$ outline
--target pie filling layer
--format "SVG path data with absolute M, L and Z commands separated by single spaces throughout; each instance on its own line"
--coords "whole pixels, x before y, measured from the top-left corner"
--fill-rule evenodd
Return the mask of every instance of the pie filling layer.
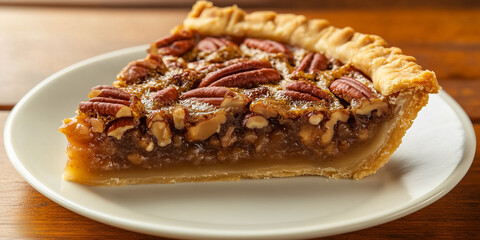
M 299 47 L 265 39 L 224 36 L 216 37 L 202 35 L 194 31 L 183 30 L 153 42 L 146 58 L 132 62 L 121 71 L 113 85 L 101 85 L 91 88 L 88 101 L 80 102 L 77 117 L 65 119 L 60 131 L 67 136 L 69 144 L 67 148 L 68 160 L 64 178 L 86 184 L 127 184 L 161 182 L 232 180 L 243 178 L 261 178 L 306 175 L 320 175 L 337 178 L 361 178 L 374 172 L 383 164 L 398 146 L 404 133 L 420 108 L 426 104 L 428 93 L 410 90 L 384 96 L 376 90 L 370 78 L 366 74 L 352 66 L 318 52 L 311 52 Z

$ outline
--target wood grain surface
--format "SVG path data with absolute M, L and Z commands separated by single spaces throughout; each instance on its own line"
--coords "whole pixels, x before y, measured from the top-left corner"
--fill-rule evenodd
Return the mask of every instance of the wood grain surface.
M 3 145 L 3 127 L 10 110 L 27 91 L 51 74 L 78 61 L 109 51 L 147 43 L 168 33 L 171 28 L 182 21 L 188 10 L 184 9 L 104 8 L 56 7 L 55 6 L 33 7 L 27 5 L 13 6 L 0 6 L 0 110 L 0 169 L 0 239 L 160 239 L 105 225 L 76 214 L 53 202 L 28 185 L 14 169 L 7 157 Z M 337 8 L 288 10 L 312 18 L 325 18 L 338 27 L 352 26 L 357 31 L 381 35 L 392 45 L 402 48 L 405 53 L 415 56 L 421 65 L 436 72 L 442 86 L 465 110 L 474 124 L 477 141 L 477 149 L 474 162 L 464 179 L 448 194 L 428 207 L 395 221 L 360 231 L 335 236 L 329 239 L 406 239 L 451 239 L 458 238 L 471 239 L 480 237 L 480 158 L 479 154 L 480 112 L 480 53 L 480 9 L 476 7 L 468 8 L 458 7 L 402 8 L 347 9 Z

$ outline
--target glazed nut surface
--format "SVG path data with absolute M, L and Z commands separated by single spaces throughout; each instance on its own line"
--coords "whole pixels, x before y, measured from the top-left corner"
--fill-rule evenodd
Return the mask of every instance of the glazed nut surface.
M 82 101 L 79 105 L 79 109 L 81 112 L 88 113 L 96 113 L 102 115 L 108 116 L 112 116 L 117 118 L 126 117 L 130 117 L 132 116 L 132 112 L 130 108 L 129 107 L 122 104 L 106 102 L 96 102 Z
M 135 61 L 130 63 L 125 67 L 122 70 L 117 76 L 117 79 L 124 81 L 127 83 L 132 83 L 147 76 L 151 72 L 158 69 L 164 69 L 165 67 L 162 60 L 159 56 L 155 56 L 150 54 L 147 58 Z
M 122 90 L 110 85 L 98 85 L 100 86 L 93 87 L 90 92 L 88 96 L 89 98 L 100 97 L 116 99 L 128 101 L 130 100 L 131 96 L 130 94 Z
M 197 44 L 197 47 L 199 51 L 216 51 L 222 47 L 233 45 L 237 45 L 236 44 L 229 40 L 225 38 L 206 37 Z
M 160 55 L 164 55 L 181 56 L 187 52 L 195 46 L 195 40 L 191 37 L 193 37 L 191 33 L 184 31 L 179 32 L 158 40 L 154 43 L 149 51 L 150 53 L 155 52 Z
M 285 85 L 286 92 L 285 90 L 284 94 L 290 97 L 294 100 L 315 101 L 325 100 L 329 102 L 330 101 L 332 100 L 330 96 L 325 92 L 318 87 L 313 84 L 314 83 L 309 83 L 305 81 L 294 81 L 290 82 Z
M 158 51 L 160 55 L 166 55 L 181 56 L 187 52 L 192 48 L 194 47 L 195 41 L 192 39 L 189 39 L 185 40 L 181 40 L 173 42 L 170 46 L 161 48 Z
M 302 60 L 298 67 L 296 68 L 295 72 L 303 71 L 307 73 L 313 73 L 317 71 L 322 71 L 327 69 L 327 60 L 323 54 L 317 53 L 308 53 Z
M 177 89 L 174 87 L 168 87 L 164 89 L 163 89 L 152 94 L 151 98 L 156 102 L 163 106 L 169 105 L 177 101 L 179 97 L 179 95 Z
M 227 88 L 223 87 L 206 87 L 202 88 L 199 88 L 191 90 L 181 95 L 182 99 L 189 99 L 203 102 L 208 103 L 215 106 L 221 106 L 224 101 L 226 97 L 232 97 L 236 95 L 233 92 Z
M 261 84 L 273 83 L 278 81 L 282 78 L 279 72 L 272 68 L 262 68 L 264 69 L 253 70 L 251 71 L 238 73 L 233 75 L 227 76 L 216 81 L 209 86 L 220 86 L 242 88 L 251 88 L 259 86 Z
M 351 102 L 355 99 L 357 100 L 364 99 L 371 100 L 375 98 L 375 96 L 371 90 L 363 84 L 357 80 L 353 78 L 349 77 L 341 77 L 333 82 L 330 86 L 331 91 L 336 95 L 349 102 Z
M 210 86 L 216 82 L 221 81 L 225 82 L 234 81 L 231 76 L 238 73 L 256 70 L 264 68 L 271 68 L 271 64 L 267 62 L 263 61 L 251 60 L 243 61 L 228 66 L 208 74 L 201 82 L 199 85 L 200 89 L 202 87 Z M 227 80 L 223 80 L 223 78 L 227 78 Z
M 292 54 L 288 48 L 283 44 L 275 41 L 251 38 L 247 38 L 244 42 L 245 45 L 252 48 L 256 48 L 264 51 L 270 53 L 283 53 L 290 59 L 292 58 Z
M 191 90 L 182 94 L 182 99 L 186 99 L 195 97 L 200 98 L 210 98 L 221 97 L 219 98 L 232 97 L 236 95 L 232 92 L 232 91 L 227 88 L 223 87 L 206 87 L 204 88 L 199 88 Z
M 79 110 L 87 114 L 97 114 L 105 116 L 112 116 L 116 118 L 128 117 L 132 117 L 132 111 L 130 107 L 130 103 L 131 95 L 124 91 L 115 87 L 107 85 L 100 85 L 92 88 L 89 94 L 90 100 L 80 102 L 79 106 Z

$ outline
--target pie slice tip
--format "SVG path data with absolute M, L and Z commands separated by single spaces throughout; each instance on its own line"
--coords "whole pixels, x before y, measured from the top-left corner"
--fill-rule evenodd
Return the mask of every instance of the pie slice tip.
M 247 13 L 236 6 L 219 8 L 209 2 L 198 1 L 183 24 L 173 30 L 171 34 L 152 43 L 145 58 L 134 61 L 121 70 L 113 84 L 92 87 L 87 100 L 80 102 L 77 116 L 65 120 L 60 132 L 66 135 L 68 160 L 64 175 L 64 179 L 90 185 L 111 185 L 216 181 L 232 181 L 244 178 L 262 178 L 316 175 L 328 177 L 361 179 L 374 173 L 385 164 L 400 144 L 404 135 L 423 106 L 427 105 L 429 93 L 437 93 L 440 88 L 433 72 L 421 68 L 411 56 L 404 55 L 400 49 L 388 46 L 381 37 L 359 33 L 348 27 L 341 29 L 331 26 L 328 21 L 320 19 L 309 20 L 304 16 L 263 11 Z

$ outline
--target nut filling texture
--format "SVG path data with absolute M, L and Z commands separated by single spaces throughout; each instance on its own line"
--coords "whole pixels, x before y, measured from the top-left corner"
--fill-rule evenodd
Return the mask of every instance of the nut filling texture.
M 158 40 L 151 45 L 147 58 L 131 62 L 118 75 L 112 86 L 102 85 L 93 87 L 89 95 L 90 100 L 79 103 L 78 116 L 65 120 L 61 130 L 69 140 L 68 152 L 70 159 L 77 158 L 89 159 L 85 164 L 89 172 L 104 172 L 129 169 L 157 169 L 170 166 L 183 165 L 201 166 L 222 163 L 234 164 L 252 161 L 272 161 L 300 157 L 313 162 L 330 161 L 366 144 L 375 136 L 382 123 L 392 118 L 397 94 L 385 96 L 379 93 L 368 76 L 351 65 L 343 63 L 320 52 L 311 52 L 296 46 L 265 39 L 222 36 L 218 37 L 204 36 L 194 31 L 183 30 Z

